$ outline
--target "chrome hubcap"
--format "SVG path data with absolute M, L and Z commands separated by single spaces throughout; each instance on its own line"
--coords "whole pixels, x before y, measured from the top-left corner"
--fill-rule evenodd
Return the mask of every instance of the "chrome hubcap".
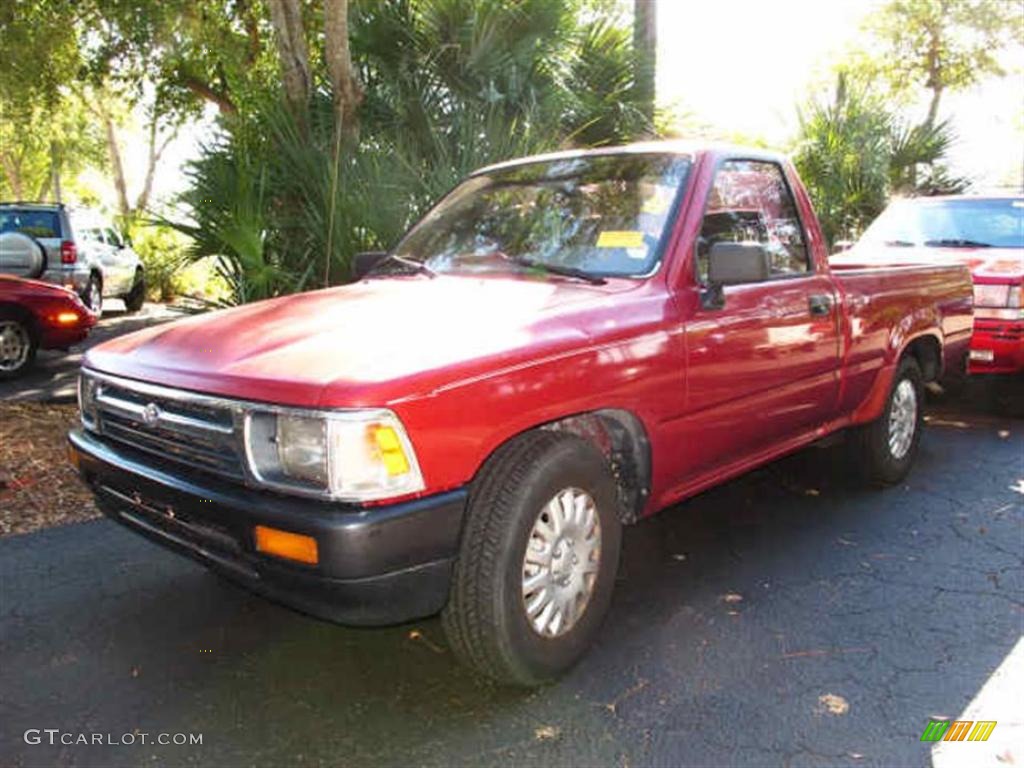
M 918 409 L 916 389 L 908 379 L 903 379 L 897 386 L 893 398 L 889 419 L 889 446 L 891 454 L 895 459 L 902 459 L 908 452 L 912 444 L 917 424 L 917 413 Z
M 23 325 L 15 321 L 0 321 L 0 370 L 7 371 L 16 371 L 24 365 L 28 357 L 30 346 L 30 341 L 27 330 Z
M 600 564 L 601 550 L 601 528 L 595 502 L 589 494 L 577 488 L 567 488 L 558 492 L 540 511 L 535 521 L 528 540 L 522 568 L 522 596 L 524 609 L 533 630 L 544 637 L 557 637 L 569 631 L 584 613 L 594 588 Z

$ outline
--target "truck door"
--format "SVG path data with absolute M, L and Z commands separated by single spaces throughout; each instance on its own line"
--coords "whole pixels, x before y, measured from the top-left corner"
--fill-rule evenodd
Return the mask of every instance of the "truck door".
M 831 277 L 816 270 L 789 184 L 780 164 L 763 160 L 730 159 L 722 162 L 716 170 L 697 242 L 694 262 L 698 282 L 706 284 L 710 246 L 719 241 L 758 242 L 770 253 L 770 277 L 762 282 L 724 287 L 724 304 L 718 308 L 699 306 L 686 328 L 688 434 L 700 437 L 688 451 L 687 474 L 723 468 L 800 438 L 834 416 L 838 385 L 838 315 Z

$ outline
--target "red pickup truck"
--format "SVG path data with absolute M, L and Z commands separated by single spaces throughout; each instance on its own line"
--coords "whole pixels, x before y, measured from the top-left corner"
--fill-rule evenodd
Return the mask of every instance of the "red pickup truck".
M 198 316 L 115 339 L 88 352 L 80 382 L 81 428 L 70 432 L 71 457 L 111 518 L 274 599 L 320 617 L 359 625 L 392 623 L 440 612 L 452 647 L 470 666 L 499 680 L 530 685 L 553 678 L 583 655 L 610 604 L 623 526 L 836 431 L 849 429 L 856 465 L 872 483 L 898 483 L 911 468 L 922 427 L 922 384 L 963 363 L 972 329 L 972 296 L 969 270 L 956 265 L 830 270 L 821 231 L 801 182 L 785 158 L 758 150 L 679 144 L 654 144 L 526 158 L 478 170 L 445 197 L 356 283 Z

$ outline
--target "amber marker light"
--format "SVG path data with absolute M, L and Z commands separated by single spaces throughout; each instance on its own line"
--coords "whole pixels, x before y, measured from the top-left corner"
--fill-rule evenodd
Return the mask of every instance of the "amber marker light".
M 393 476 L 406 474 L 409 470 L 410 466 L 399 437 L 395 429 L 390 426 L 378 426 L 372 429 L 377 452 L 388 474 Z
M 267 554 L 286 559 L 314 565 L 318 563 L 318 549 L 316 539 L 312 537 L 285 531 L 257 524 L 255 528 L 255 542 L 257 551 Z
M 61 325 L 70 325 L 78 322 L 80 318 L 78 314 L 74 312 L 61 312 L 56 315 L 56 322 Z

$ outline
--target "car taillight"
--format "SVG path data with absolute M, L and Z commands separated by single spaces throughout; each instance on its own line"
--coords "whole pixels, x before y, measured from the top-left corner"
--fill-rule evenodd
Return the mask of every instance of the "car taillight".
M 77 256 L 77 248 L 74 242 L 67 240 L 62 241 L 60 249 L 61 253 L 61 262 L 64 264 L 72 264 L 76 262 Z

